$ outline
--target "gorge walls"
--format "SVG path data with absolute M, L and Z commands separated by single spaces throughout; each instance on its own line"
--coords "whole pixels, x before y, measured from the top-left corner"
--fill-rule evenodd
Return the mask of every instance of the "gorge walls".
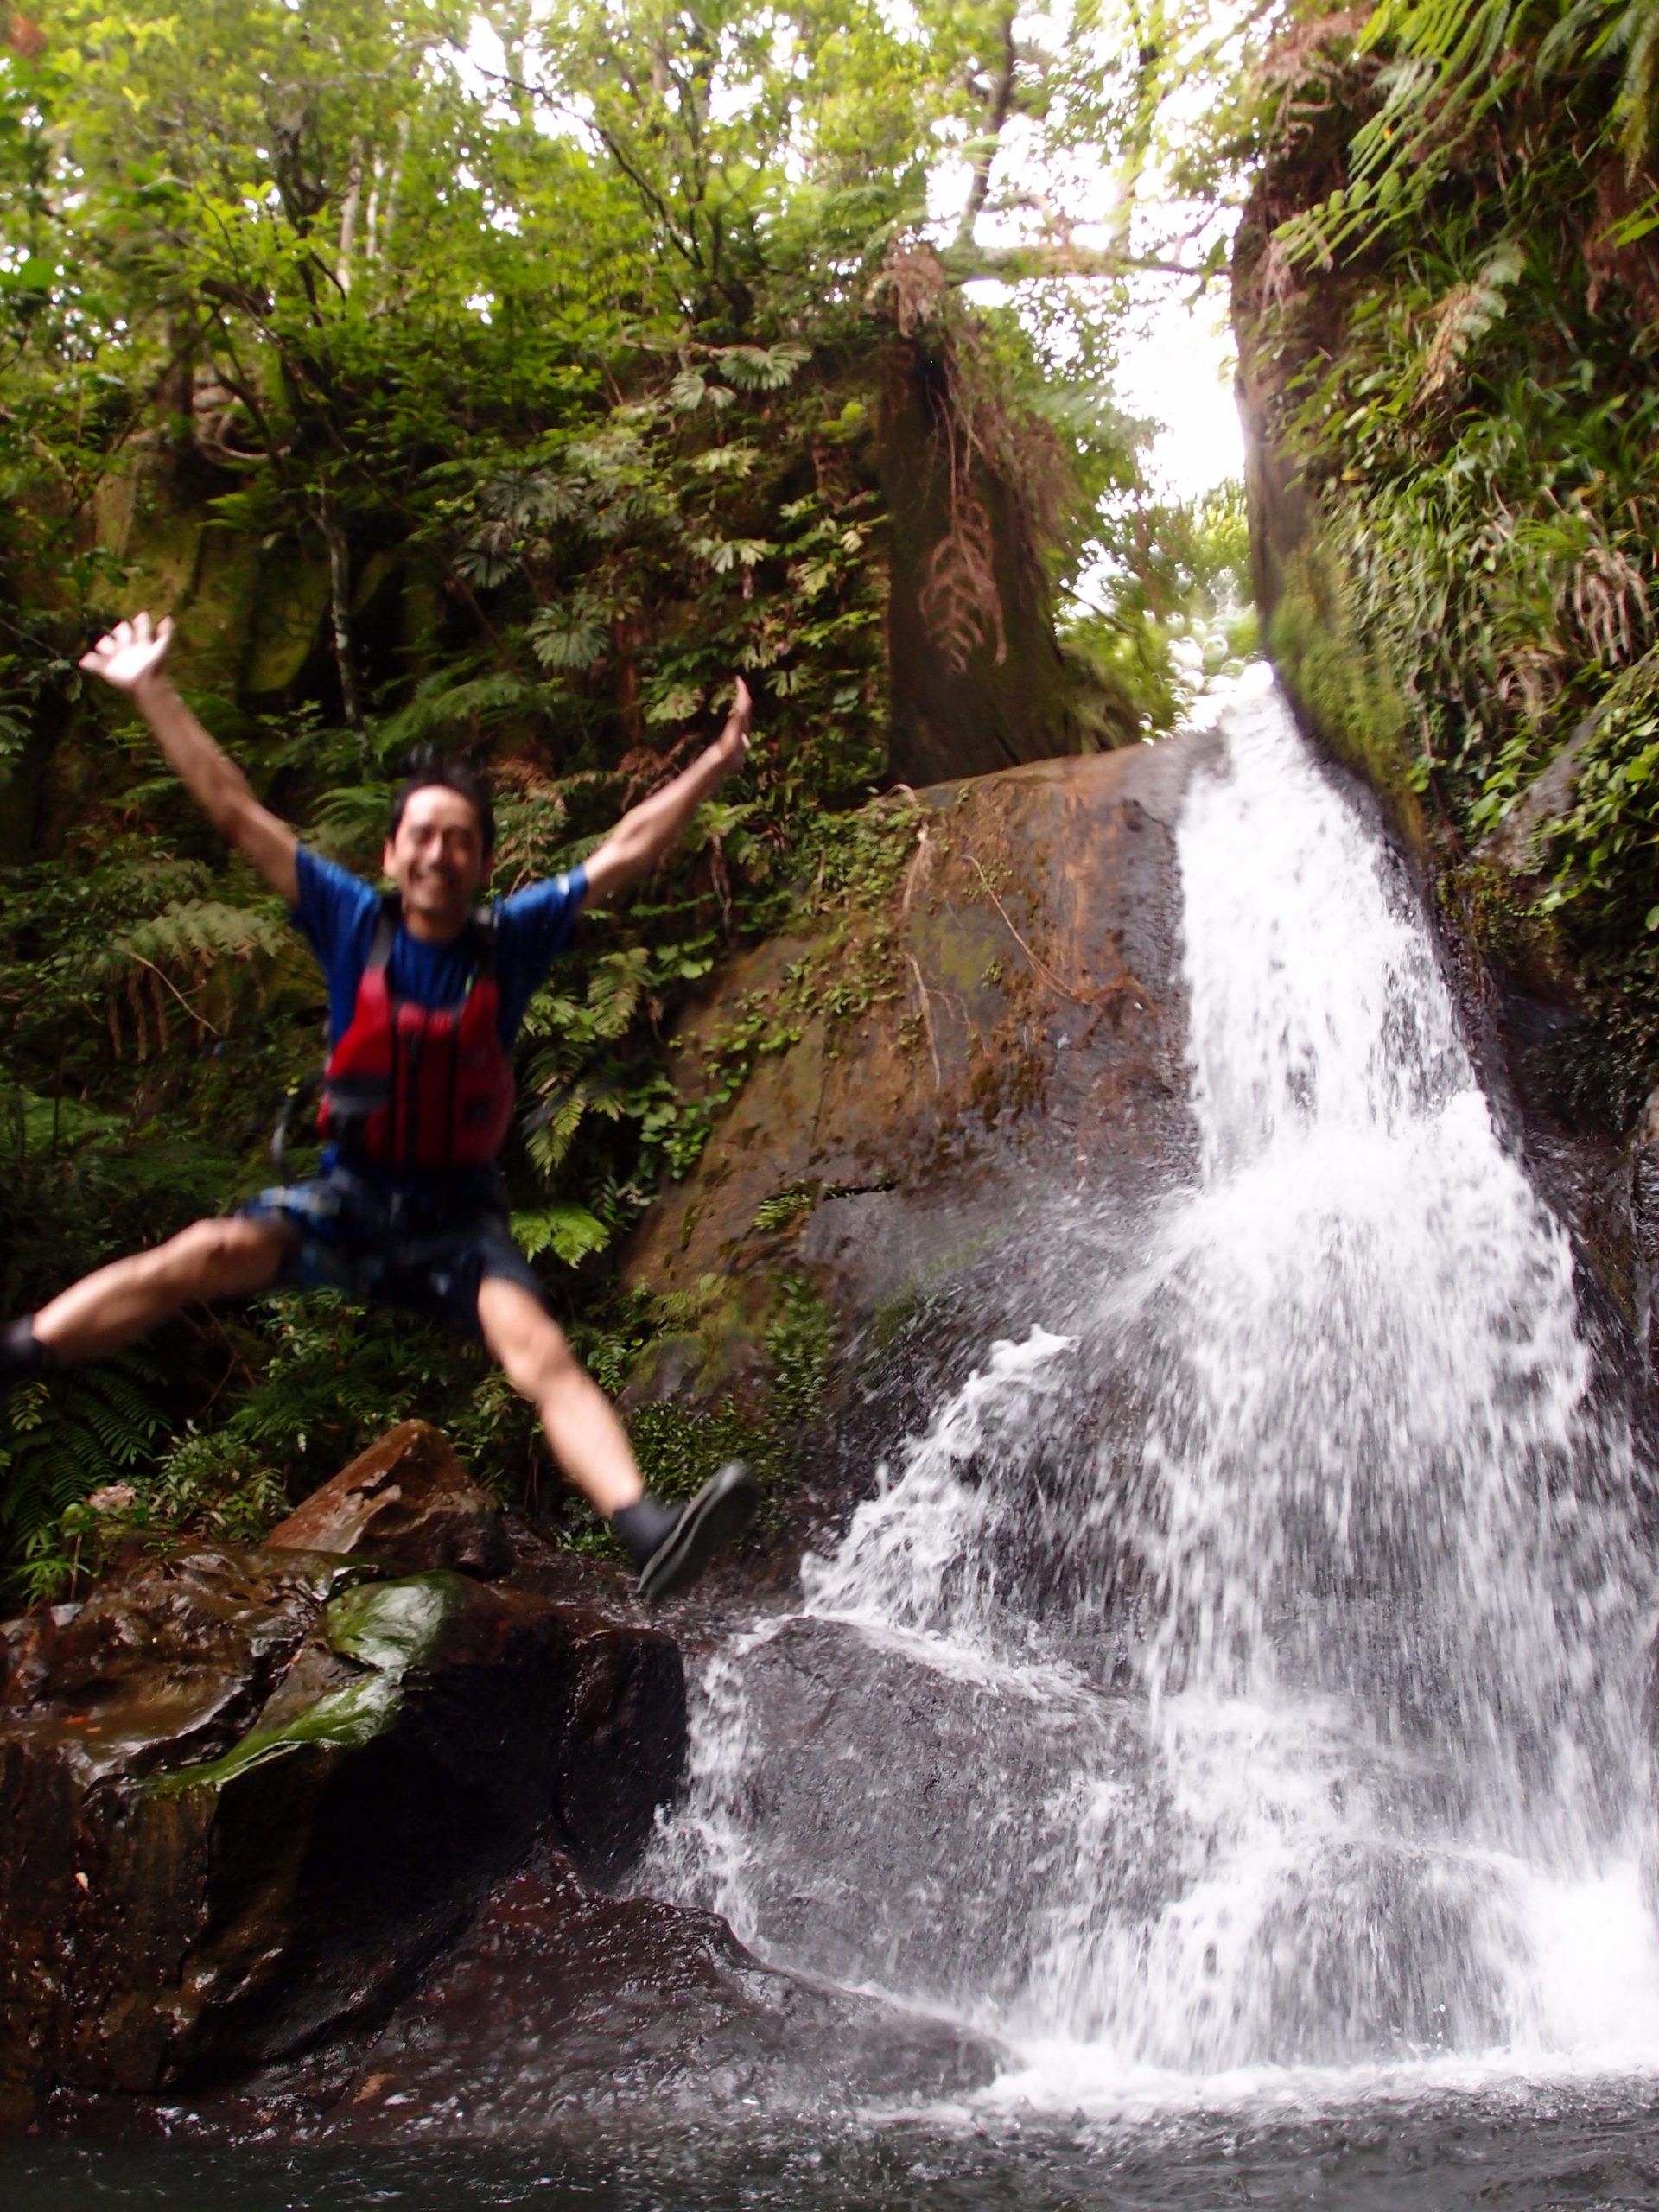
M 1362 17 L 1338 14 L 1281 41 L 1270 74 L 1262 158 L 1236 241 L 1233 292 L 1256 589 L 1269 652 L 1308 729 L 1376 792 L 1431 897 L 1487 1080 L 1548 1195 L 1576 1228 L 1582 1258 L 1646 1366 L 1656 1240 L 1647 1112 L 1658 1033 L 1647 757 L 1653 659 L 1650 442 L 1637 431 L 1659 403 L 1652 366 L 1650 241 L 1626 239 L 1618 213 L 1641 179 L 1606 136 L 1615 86 L 1587 70 L 1574 101 L 1560 99 L 1536 50 L 1522 44 L 1503 98 L 1477 123 L 1448 94 L 1433 115 L 1440 149 L 1408 184 L 1411 219 L 1390 223 L 1377 213 L 1374 118 L 1401 81 L 1389 48 L 1356 43 Z

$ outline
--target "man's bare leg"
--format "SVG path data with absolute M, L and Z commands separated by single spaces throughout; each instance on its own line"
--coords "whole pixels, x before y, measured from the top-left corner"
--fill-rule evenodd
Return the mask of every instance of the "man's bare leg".
M 33 1318 L 34 1338 L 52 1366 L 97 1357 L 124 1347 L 195 1301 L 246 1296 L 270 1286 L 295 1240 L 293 1231 L 270 1223 L 234 1217 L 198 1222 L 161 1246 L 100 1268 L 49 1301 Z
M 479 1286 L 478 1312 L 485 1344 L 519 1395 L 536 1405 L 555 1460 L 568 1479 L 607 1518 L 643 1498 L 645 1487 L 628 1438 L 607 1398 L 577 1363 L 561 1330 L 538 1301 L 521 1283 L 490 1276 Z
M 756 1493 L 746 1472 L 736 1462 L 720 1472 L 687 1508 L 667 1507 L 647 1493 L 625 1430 L 605 1395 L 578 1364 L 563 1333 L 532 1293 L 518 1281 L 487 1276 L 480 1284 L 477 1312 L 486 1344 L 519 1394 L 536 1404 L 555 1459 L 565 1475 L 609 1521 L 641 1573 L 641 1588 L 648 1598 L 664 1597 L 693 1580 L 714 1549 L 741 1529 L 753 1510 Z

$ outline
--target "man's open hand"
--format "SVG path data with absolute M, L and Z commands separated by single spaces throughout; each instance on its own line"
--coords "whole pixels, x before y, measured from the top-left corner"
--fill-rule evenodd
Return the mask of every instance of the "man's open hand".
M 740 766 L 749 748 L 753 702 L 747 685 L 740 677 L 735 680 L 734 702 L 720 736 L 685 769 L 627 813 L 585 862 L 588 900 L 596 902 L 609 896 L 616 888 L 646 874 L 683 832 L 697 808 Z
M 166 618 L 153 630 L 149 614 L 142 611 L 131 622 L 122 620 L 79 660 L 79 666 L 122 691 L 132 695 L 146 677 L 161 670 L 174 636 L 171 618 Z
M 719 741 L 730 751 L 734 765 L 740 764 L 750 750 L 753 713 L 753 699 L 746 683 L 741 676 L 735 678 L 734 699 Z

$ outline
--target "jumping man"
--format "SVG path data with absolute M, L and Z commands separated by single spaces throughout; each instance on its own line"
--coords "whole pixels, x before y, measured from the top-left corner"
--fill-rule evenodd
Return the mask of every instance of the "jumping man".
M 667 1507 L 646 1492 L 623 1426 L 548 1313 L 536 1274 L 512 1238 L 496 1159 L 515 1104 L 510 1051 L 527 1006 L 584 906 L 645 874 L 748 751 L 752 701 L 741 680 L 723 733 L 688 770 L 625 816 L 585 864 L 482 907 L 474 903 L 491 868 L 494 818 L 487 785 L 461 762 L 440 760 L 408 778 L 396 795 L 381 865 L 397 889 L 387 896 L 302 845 L 292 830 L 258 802 L 246 779 L 185 706 L 163 671 L 172 626 L 142 614 L 102 638 L 80 664 L 135 700 L 166 758 L 213 823 L 283 896 L 327 979 L 332 1046 L 318 1120 L 327 1145 L 316 1178 L 264 1192 L 233 1217 L 198 1222 L 162 1246 L 102 1268 L 0 1332 L 0 1384 L 122 1348 L 194 1301 L 238 1298 L 277 1286 L 325 1286 L 419 1310 L 486 1346 L 519 1393 L 537 1406 L 555 1461 L 613 1527 L 638 1568 L 642 1595 L 654 1602 L 688 1585 L 752 1512 L 756 1493 L 741 1465 L 728 1465 L 684 1508 Z

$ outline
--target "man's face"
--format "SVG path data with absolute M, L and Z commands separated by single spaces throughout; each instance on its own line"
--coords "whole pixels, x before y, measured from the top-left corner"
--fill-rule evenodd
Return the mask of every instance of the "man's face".
M 475 809 L 466 798 L 443 785 L 421 785 L 409 797 L 394 835 L 385 845 L 383 871 L 396 883 L 407 915 L 416 918 L 437 934 L 452 934 L 463 925 L 486 874 L 486 857 Z

